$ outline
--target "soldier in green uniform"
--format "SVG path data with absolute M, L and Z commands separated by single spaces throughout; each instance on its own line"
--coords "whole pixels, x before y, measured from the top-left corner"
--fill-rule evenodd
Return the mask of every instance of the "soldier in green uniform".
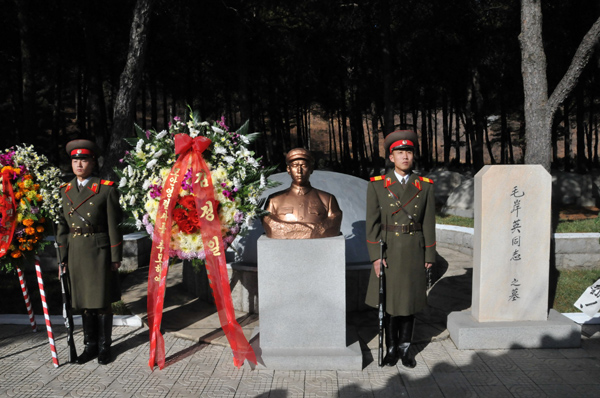
M 433 265 L 436 256 L 435 221 L 435 206 L 433 180 L 413 174 L 414 156 L 414 148 L 417 142 L 417 135 L 412 131 L 396 131 L 386 137 L 384 147 L 389 154 L 389 158 L 395 168 L 382 176 L 373 177 L 368 185 L 367 194 L 366 228 L 369 256 L 373 264 L 366 297 L 366 304 L 377 308 L 379 300 L 379 272 L 382 262 L 385 270 L 385 329 L 386 355 L 382 363 L 388 366 L 395 366 L 400 358 L 404 366 L 411 368 L 416 366 L 416 362 L 409 352 L 414 326 L 414 314 L 425 308 L 427 304 L 425 270 Z M 383 259 L 380 259 L 380 238 L 384 243 Z
M 67 144 L 66 149 L 71 158 L 75 178 L 61 187 L 61 198 L 63 209 L 57 232 L 57 239 L 62 257 L 61 261 L 68 269 L 71 286 L 73 308 L 82 311 L 85 350 L 77 359 L 77 363 L 86 363 L 97 356 L 99 365 L 111 362 L 110 348 L 113 316 L 110 303 L 121 298 L 118 283 L 118 270 L 122 258 L 123 238 L 118 226 L 122 219 L 122 213 L 117 190 L 112 181 L 103 180 L 92 176 L 92 172 L 97 163 L 97 157 L 100 152 L 96 144 L 87 140 L 74 140 Z

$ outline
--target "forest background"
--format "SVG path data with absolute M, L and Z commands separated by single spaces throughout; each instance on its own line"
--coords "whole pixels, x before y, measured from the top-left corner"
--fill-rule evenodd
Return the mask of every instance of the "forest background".
M 23 142 L 31 144 L 68 172 L 68 159 L 63 147 L 70 139 L 85 138 L 96 141 L 106 153 L 101 175 L 108 178 L 127 148 L 122 137 L 134 136 L 134 122 L 144 129 L 165 130 L 174 116 L 186 116 L 189 107 L 200 112 L 203 119 L 226 118 L 226 123 L 234 129 L 249 119 L 252 130 L 265 133 L 254 149 L 269 164 L 282 164 L 286 152 L 293 147 L 307 147 L 319 158 L 319 167 L 364 177 L 378 173 L 383 164 L 383 136 L 396 129 L 415 129 L 419 135 L 420 168 L 428 171 L 438 166 L 473 174 L 485 164 L 541 163 L 544 167 L 584 173 L 599 166 L 600 58 L 598 51 L 600 4 L 591 0 L 566 1 L 514 0 L 401 1 L 381 0 L 332 1 L 314 0 L 183 0 L 57 1 L 0 0 L 0 149 Z M 548 121 L 547 131 L 534 122 L 535 114 Z M 527 62 L 538 68 L 532 75 L 527 68 Z M 535 157 L 547 152 L 547 159 Z

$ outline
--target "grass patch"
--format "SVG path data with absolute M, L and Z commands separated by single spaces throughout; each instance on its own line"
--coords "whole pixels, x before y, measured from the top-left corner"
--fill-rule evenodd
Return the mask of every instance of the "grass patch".
M 465 227 L 474 228 L 474 219 L 470 218 L 446 214 L 436 214 L 436 223 L 439 224 L 451 225 Z
M 556 294 L 552 307 L 557 311 L 562 313 L 581 312 L 573 305 L 589 285 L 591 285 L 600 278 L 600 270 L 574 269 L 576 270 L 560 270 Z
M 583 220 L 575 220 L 571 221 L 567 220 L 563 220 L 559 221 L 556 231 L 558 233 L 594 233 L 600 231 L 600 224 L 594 219 L 587 219 Z
M 555 231 L 557 233 L 595 233 L 600 232 L 600 222 L 597 222 L 596 219 L 585 219 L 583 220 L 560 220 Z M 436 224 L 442 224 L 474 228 L 474 219 L 452 215 L 444 214 L 436 214 Z

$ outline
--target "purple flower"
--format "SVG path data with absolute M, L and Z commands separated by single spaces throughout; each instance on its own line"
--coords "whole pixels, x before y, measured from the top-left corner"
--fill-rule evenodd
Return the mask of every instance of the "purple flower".
M 234 220 L 236 223 L 240 223 L 244 218 L 244 213 L 238 211 L 234 216 Z
M 149 131 L 148 129 L 146 132 L 146 138 L 149 139 L 150 139 L 151 133 L 150 129 Z
M 119 158 L 119 163 L 123 163 L 124 161 L 124 160 L 122 157 L 120 160 Z
M 193 185 L 191 180 L 192 176 L 192 172 L 191 168 L 187 170 L 186 174 L 185 174 L 181 185 L 182 189 L 186 190 L 192 193 L 193 191 Z
M 162 192 L 162 187 L 159 185 L 154 184 L 150 185 L 150 187 L 151 191 L 150 192 L 150 197 L 153 199 L 159 198 L 161 196 Z
M 39 208 L 39 207 L 32 206 L 31 209 L 31 213 L 34 214 L 38 214 L 40 209 Z
M 182 119 L 178 116 L 175 116 L 174 119 L 174 120 L 178 122 Z
M 227 131 L 228 131 L 228 127 L 225 123 L 225 118 L 223 115 L 220 120 L 217 122 L 220 127 Z
M 10 151 L 10 152 L 0 155 L 0 164 L 3 166 L 13 166 L 13 159 L 12 161 L 13 156 L 15 153 L 14 151 Z

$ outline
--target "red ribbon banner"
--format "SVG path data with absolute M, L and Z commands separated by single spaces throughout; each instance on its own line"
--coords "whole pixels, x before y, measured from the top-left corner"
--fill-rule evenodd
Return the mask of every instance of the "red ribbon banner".
M 16 225 L 15 219 L 16 217 L 16 204 L 11 182 L 11 176 L 9 171 L 5 171 L 1 176 L 2 180 L 2 193 L 0 196 L 0 258 L 8 253 L 8 249 L 11 243 Z
M 210 171 L 201 154 L 210 145 L 211 140 L 206 137 L 200 136 L 193 139 L 185 134 L 177 134 L 175 138 L 175 152 L 180 156 L 172 168 L 162 192 L 155 224 L 148 281 L 148 319 L 150 330 L 150 354 L 149 365 L 152 369 L 156 363 L 162 370 L 165 363 L 165 355 L 164 340 L 160 330 L 169 257 L 169 246 L 173 217 L 173 212 L 187 168 L 191 165 L 193 180 L 193 190 L 201 225 L 200 230 L 206 256 L 206 267 L 220 322 L 231 347 L 234 357 L 234 365 L 240 367 L 246 359 L 256 365 L 256 356 L 235 317 L 226 265 L 225 250 L 221 233 L 221 225 L 218 215 L 218 202 L 215 198 Z

